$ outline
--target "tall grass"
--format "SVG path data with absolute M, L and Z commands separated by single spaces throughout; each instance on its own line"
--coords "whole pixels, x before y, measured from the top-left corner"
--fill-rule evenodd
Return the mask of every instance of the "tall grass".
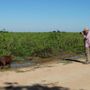
M 10 32 L 8 33 L 2 33 L 1 31 L 0 36 L 0 55 L 7 55 L 12 54 L 16 56 L 30 56 L 34 55 L 37 56 L 46 57 L 57 54 L 57 53 L 65 51 L 69 51 L 75 53 L 80 53 L 84 52 L 83 40 L 82 36 L 78 33 L 58 32 L 52 32 L 36 33 L 29 33 L 31 32 L 25 33 L 27 32 L 21 33 Z

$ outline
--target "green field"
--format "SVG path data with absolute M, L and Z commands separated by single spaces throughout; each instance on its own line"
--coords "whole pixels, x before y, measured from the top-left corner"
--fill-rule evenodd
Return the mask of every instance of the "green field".
M 84 52 L 83 40 L 82 36 L 78 33 L 70 32 L 45 32 L 41 33 L 37 32 L 39 33 L 23 32 L 22 33 L 16 32 L 1 32 L 0 35 L 0 56 L 4 55 L 8 55 L 11 54 L 15 56 L 31 56 L 48 57 L 54 55 L 56 55 L 63 52 L 70 52 L 78 54 L 80 54 Z

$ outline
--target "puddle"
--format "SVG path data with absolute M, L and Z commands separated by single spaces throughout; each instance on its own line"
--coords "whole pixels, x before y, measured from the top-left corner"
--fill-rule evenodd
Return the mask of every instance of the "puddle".
M 12 62 L 11 67 L 12 69 L 19 68 L 27 67 L 35 65 L 35 63 L 30 61 L 18 61 L 20 62 L 15 61 L 17 62 Z

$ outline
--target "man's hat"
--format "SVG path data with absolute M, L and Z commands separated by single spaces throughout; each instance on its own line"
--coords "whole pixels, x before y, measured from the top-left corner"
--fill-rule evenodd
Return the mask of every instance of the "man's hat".
M 82 30 L 84 31 L 88 31 L 90 29 L 86 27 Z

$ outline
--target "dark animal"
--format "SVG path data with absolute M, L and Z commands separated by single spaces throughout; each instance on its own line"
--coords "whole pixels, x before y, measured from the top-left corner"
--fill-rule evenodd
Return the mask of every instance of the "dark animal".
M 3 68 L 8 65 L 10 67 L 11 66 L 12 58 L 11 56 L 1 56 L 0 59 L 0 64 L 1 68 Z

